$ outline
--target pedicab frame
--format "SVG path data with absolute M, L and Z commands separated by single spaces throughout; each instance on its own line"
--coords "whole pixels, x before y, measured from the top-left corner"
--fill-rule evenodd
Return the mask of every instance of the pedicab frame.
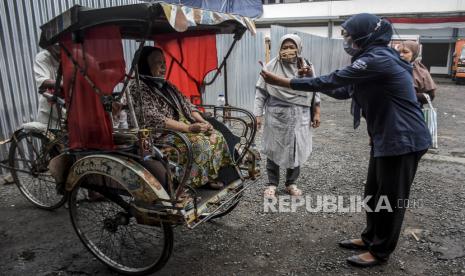
M 114 150 L 96 150 L 75 152 L 65 150 L 56 158 L 61 161 L 71 158 L 74 162 L 68 162 L 69 166 L 61 168 L 64 190 L 69 199 L 69 209 L 72 222 L 77 234 L 86 247 L 100 260 L 112 269 L 124 274 L 139 275 L 159 270 L 167 263 L 173 247 L 172 225 L 185 225 L 192 229 L 209 220 L 226 215 L 236 207 L 245 190 L 257 180 L 259 155 L 251 149 L 257 129 L 256 119 L 252 113 L 244 109 L 228 106 L 202 106 L 212 114 L 205 118 L 219 131 L 224 135 L 235 163 L 223 172 L 228 180 L 226 187 L 219 192 L 209 192 L 204 200 L 198 202 L 194 195 L 193 207 L 187 208 L 186 200 L 181 198 L 182 191 L 189 190 L 195 195 L 197 191 L 189 187 L 187 183 L 193 156 L 188 138 L 182 133 L 161 129 L 142 128 L 137 121 L 130 93 L 127 87 L 132 75 L 139 86 L 139 76 L 136 65 L 139 57 L 136 55 L 126 76 L 121 93 L 105 97 L 86 72 L 73 57 L 68 49 L 59 40 L 65 34 L 71 34 L 80 40 L 84 38 L 84 31 L 93 27 L 106 25 L 119 26 L 122 39 L 134 39 L 139 41 L 139 50 L 155 35 L 180 33 L 184 36 L 195 35 L 205 32 L 212 34 L 234 34 L 234 40 L 228 52 L 210 83 L 214 81 L 226 64 L 226 60 L 237 42 L 247 30 L 255 33 L 254 23 L 245 17 L 157 2 L 99 9 L 92 9 L 79 6 L 75 6 L 43 25 L 40 43 L 42 49 L 59 42 L 62 52 L 72 61 L 76 74 L 81 74 L 101 98 L 104 105 L 108 108 L 114 102 L 120 100 L 124 93 L 127 96 L 131 120 L 135 123 L 136 128 L 129 130 L 118 130 L 113 134 L 127 146 Z M 102 223 L 103 232 L 115 235 L 126 229 L 145 226 L 159 228 L 163 237 L 161 254 L 152 260 L 138 266 L 126 263 L 121 257 L 114 256 L 113 250 L 107 249 L 101 237 L 99 242 L 91 235 L 95 233 L 86 230 L 80 220 L 93 219 L 79 215 L 94 209 L 110 209 L 114 207 L 120 211 L 94 220 L 94 224 Z M 182 141 L 187 149 L 187 163 L 183 164 L 182 173 L 175 178 L 174 171 L 180 164 L 172 164 L 159 149 L 167 144 L 162 140 L 151 141 L 154 134 L 173 135 Z M 158 161 L 165 165 L 168 176 L 168 188 L 161 184 L 144 162 L 149 159 Z M 102 195 L 106 199 L 99 203 L 86 201 L 86 196 L 82 196 L 83 191 L 91 191 Z M 238 123 L 242 128 L 237 135 L 224 124 L 225 121 Z M 94 184 L 88 180 L 96 176 L 105 178 L 104 184 Z M 138 246 L 140 236 L 132 232 L 133 247 Z M 120 250 L 126 249 L 121 245 Z

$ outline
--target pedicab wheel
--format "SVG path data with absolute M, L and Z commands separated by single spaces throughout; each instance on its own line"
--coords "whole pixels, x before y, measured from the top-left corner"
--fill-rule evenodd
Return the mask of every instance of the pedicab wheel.
M 234 210 L 238 205 L 243 195 L 243 193 L 239 193 L 241 194 L 236 195 L 231 201 L 227 203 L 218 210 L 215 213 L 209 220 L 211 220 L 223 217 L 224 216 L 225 216 Z
M 69 196 L 69 210 L 73 226 L 80 239 L 88 250 L 111 269 L 119 273 L 129 275 L 145 275 L 160 270 L 168 261 L 173 248 L 173 231 L 170 225 L 162 223 L 158 226 L 149 226 L 138 224 L 135 218 L 130 214 L 129 205 L 134 199 L 119 182 L 101 174 L 89 174 L 79 180 Z
M 20 191 L 26 198 L 30 202 L 37 207 L 42 209 L 51 210 L 58 208 L 64 204 L 66 200 L 65 195 L 57 192 L 56 182 L 49 172 L 48 165 L 51 159 L 59 153 L 56 147 L 51 147 L 49 143 L 49 139 L 44 135 L 40 133 L 30 132 L 20 132 L 10 146 L 9 153 L 9 166 L 14 168 L 11 172 L 13 179 Z

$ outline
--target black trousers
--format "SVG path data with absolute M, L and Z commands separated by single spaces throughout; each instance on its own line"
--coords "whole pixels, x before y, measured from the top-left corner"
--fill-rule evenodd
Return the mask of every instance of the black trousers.
M 387 260 L 389 256 L 394 250 L 398 241 L 405 212 L 404 201 L 409 198 L 410 189 L 416 173 L 419 162 L 425 151 L 415 152 L 398 156 L 380 157 L 374 158 L 372 155 L 370 158 L 366 185 L 365 188 L 365 197 L 372 196 L 370 200 L 367 201 L 367 205 L 372 212 L 367 211 L 366 216 L 367 225 L 361 236 L 364 243 L 368 245 L 369 251 L 375 257 L 382 260 Z M 377 207 L 383 206 L 387 208 L 386 199 L 393 211 L 381 208 L 376 212 Z
M 266 168 L 268 177 L 268 185 L 272 185 L 277 186 L 279 183 L 280 173 L 280 169 L 279 165 L 278 165 L 271 160 L 267 158 Z M 290 169 L 286 169 L 286 180 L 285 185 L 288 186 L 294 184 L 300 174 L 300 167 Z

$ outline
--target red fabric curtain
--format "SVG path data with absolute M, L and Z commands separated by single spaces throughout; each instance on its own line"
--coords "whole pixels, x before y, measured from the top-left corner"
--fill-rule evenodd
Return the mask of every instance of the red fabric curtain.
M 111 119 L 105 110 L 99 97 L 89 83 L 79 71 L 75 72 L 73 63 L 62 49 L 61 55 L 63 67 L 63 84 L 68 116 L 68 129 L 70 149 L 113 149 L 112 128 Z M 123 80 L 125 72 L 125 66 L 120 32 L 118 27 L 110 26 L 104 26 L 86 30 L 83 35 L 84 41 L 80 43 L 74 43 L 71 38 L 71 34 L 64 37 L 61 42 L 68 50 L 81 67 L 85 69 L 89 77 L 104 95 L 110 95 L 113 91 L 115 85 Z M 70 86 L 75 73 L 74 87 Z
M 186 96 L 190 99 L 200 99 L 200 93 L 199 89 L 207 73 L 218 68 L 217 57 L 216 38 L 214 34 L 204 34 L 200 33 L 199 35 L 187 37 L 171 36 L 159 36 L 155 37 L 156 45 L 164 50 L 167 67 L 166 74 L 166 78 L 172 83 Z M 200 102 L 193 102 L 200 105 Z

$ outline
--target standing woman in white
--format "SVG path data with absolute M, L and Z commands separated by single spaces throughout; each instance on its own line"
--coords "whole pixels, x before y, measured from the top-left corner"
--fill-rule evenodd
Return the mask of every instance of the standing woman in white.
M 262 152 L 267 158 L 266 168 L 268 176 L 268 185 L 264 192 L 264 197 L 271 198 L 276 197 L 276 188 L 279 183 L 279 168 L 286 168 L 286 191 L 291 195 L 297 196 L 302 195 L 302 191 L 298 188 L 295 183 L 300 173 L 300 167 L 308 158 L 312 151 L 312 128 L 318 127 L 320 123 L 320 97 L 318 93 L 313 94 L 267 84 L 261 76 L 257 82 L 254 109 L 254 114 L 257 118 L 258 126 L 262 125 L 264 115 L 264 126 L 262 144 Z M 266 70 L 287 78 L 293 78 L 301 76 L 312 77 L 314 73 L 313 66 L 301 57 L 302 47 L 301 38 L 294 34 L 287 34 L 280 39 L 280 50 L 278 56 L 274 58 L 265 66 Z

